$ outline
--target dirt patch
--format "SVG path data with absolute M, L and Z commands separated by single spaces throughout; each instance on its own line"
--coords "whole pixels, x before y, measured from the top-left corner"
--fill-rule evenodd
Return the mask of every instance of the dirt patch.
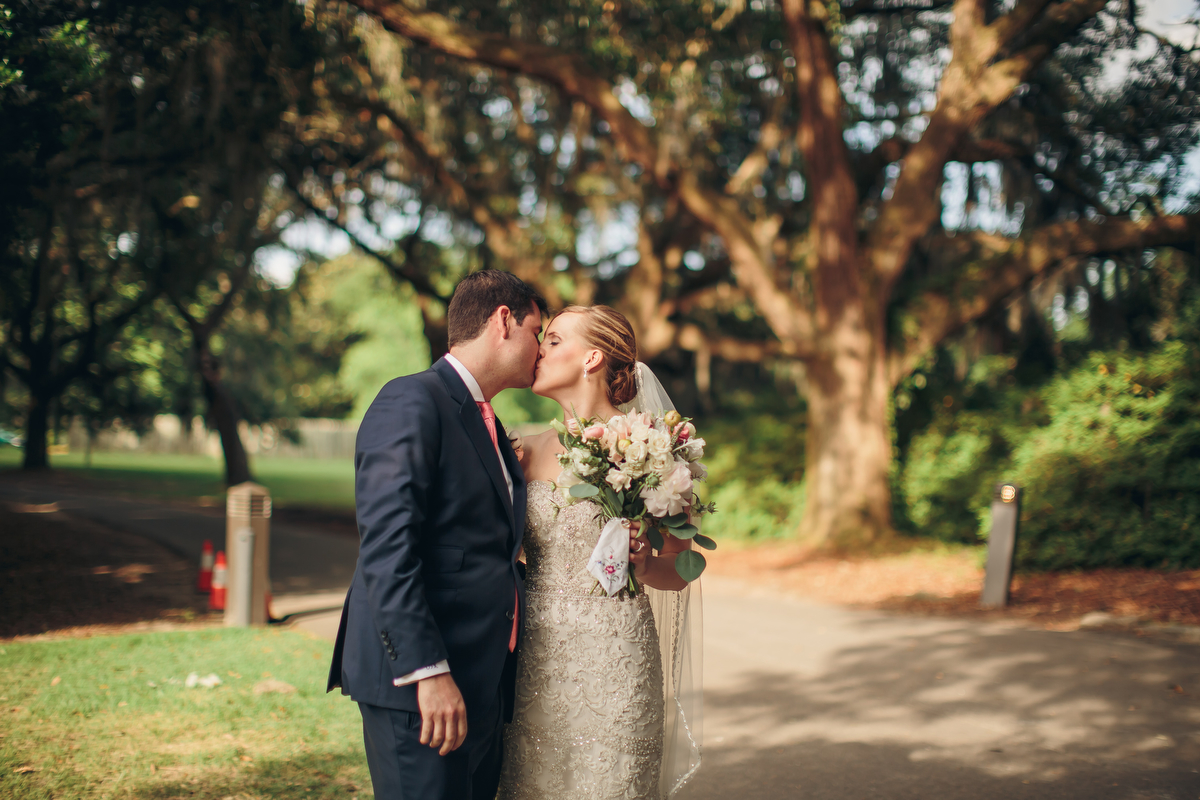
M 207 610 L 207 597 L 195 591 L 197 565 L 184 560 L 158 543 L 58 511 L 54 504 L 44 506 L 0 503 L 0 639 L 49 633 L 61 635 L 92 635 L 130 629 L 158 629 L 169 626 L 211 624 L 214 619 Z
M 1023 620 L 1050 629 L 1067 630 L 1076 628 L 1082 616 L 1095 610 L 1157 623 L 1200 625 L 1200 570 L 1170 572 L 1142 569 L 1105 569 L 1085 572 L 1018 575 L 1014 578 L 1009 607 L 985 611 L 978 606 L 984 576 L 977 552 L 912 552 L 875 558 L 838 560 L 805 558 L 793 545 L 766 545 L 754 548 L 718 550 L 709 559 L 711 573 L 767 585 L 805 597 L 831 603 L 912 613 Z

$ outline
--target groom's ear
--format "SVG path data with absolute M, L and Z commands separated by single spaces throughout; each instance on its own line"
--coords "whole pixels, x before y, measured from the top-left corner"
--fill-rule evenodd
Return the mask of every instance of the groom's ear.
M 502 339 L 508 339 L 512 334 L 512 330 L 516 323 L 515 319 L 509 307 L 505 305 L 500 305 L 493 313 L 492 321 L 499 326 L 498 331 Z

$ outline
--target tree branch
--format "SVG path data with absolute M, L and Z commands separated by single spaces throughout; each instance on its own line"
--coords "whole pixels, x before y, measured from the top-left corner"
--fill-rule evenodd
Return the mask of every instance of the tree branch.
M 543 272 L 544 260 L 532 259 L 522 252 L 515 242 L 521 238 L 514 230 L 511 222 L 499 219 L 489 210 L 487 200 L 460 180 L 446 168 L 444 158 L 429 142 L 425 134 L 386 104 L 363 99 L 335 91 L 331 97 L 345 106 L 369 111 L 389 123 L 388 131 L 419 163 L 421 169 L 429 175 L 433 184 L 443 190 L 451 207 L 470 217 L 483 232 L 488 249 L 526 282 L 536 284 L 552 305 L 561 304 L 561 298 L 557 290 L 539 279 Z
M 598 76 L 576 55 L 551 47 L 523 42 L 502 35 L 478 33 L 440 14 L 414 9 L 401 0 L 346 0 L 351 4 L 379 19 L 386 28 L 409 39 L 456 58 L 485 64 L 538 78 L 591 106 L 609 124 L 622 159 L 636 163 L 653 175 L 657 156 L 657 148 L 648 128 L 636 119 L 618 100 L 609 82 Z M 657 176 L 661 182 L 666 181 L 666 174 Z
M 424 275 L 411 269 L 407 262 L 399 262 L 389 254 L 383 252 L 366 243 L 360 236 L 339 221 L 337 217 L 329 220 L 323 208 L 319 207 L 304 194 L 289 174 L 288 186 L 299 201 L 308 209 L 346 234 L 357 247 L 383 264 L 393 276 L 406 282 L 419 294 L 429 297 L 448 305 L 449 298 L 433 286 Z
M 857 16 L 866 15 L 882 15 L 912 12 L 916 13 L 943 9 L 953 5 L 953 0 L 931 0 L 925 3 L 915 2 L 887 3 L 887 0 L 860 0 L 849 6 L 842 6 L 841 15 L 844 19 L 851 19 Z
M 1101 222 L 1073 221 L 1048 224 L 1015 241 L 983 233 L 970 236 L 980 257 L 964 270 L 960 282 L 948 292 L 929 290 L 915 300 L 909 308 L 915 333 L 889 354 L 889 377 L 894 385 L 911 371 L 939 342 L 989 313 L 1007 298 L 1036 278 L 1054 271 L 1065 259 L 1150 247 L 1192 243 L 1200 236 L 1200 214 L 1167 216 L 1135 221 L 1128 218 L 1110 218 Z
M 769 255 L 764 252 L 755 237 L 753 227 L 737 207 L 735 200 L 700 186 L 690 174 L 683 174 L 676 192 L 690 213 L 723 238 L 730 260 L 731 268 L 740 286 L 750 294 L 756 306 L 778 338 L 791 343 L 799 358 L 815 354 L 815 326 L 811 311 L 800 306 L 785 292 L 776 285 Z
M 779 122 L 783 108 L 785 95 L 781 92 L 773 106 L 769 120 L 760 129 L 759 140 L 755 148 L 743 161 L 725 186 L 725 192 L 730 195 L 738 195 L 748 190 L 767 168 L 771 151 L 778 149 L 784 140 L 785 132 Z
M 737 279 L 754 295 L 777 337 L 794 340 L 797 352 L 810 350 L 814 341 L 811 313 L 791 301 L 788 295 L 776 287 L 771 273 L 769 255 L 764 253 L 753 236 L 753 227 L 738 208 L 720 195 L 697 185 L 689 173 L 679 176 L 676 186 L 670 186 L 670 176 L 656 171 L 658 149 L 646 127 L 634 118 L 617 100 L 610 83 L 591 72 L 576 56 L 548 47 L 520 42 L 503 36 L 473 32 L 439 14 L 414 10 L 404 3 L 381 0 L 347 0 L 351 3 L 378 18 L 389 30 L 451 56 L 499 67 L 540 79 L 587 104 L 609 125 L 620 156 L 643 167 L 648 173 L 656 175 L 661 186 L 674 189 L 689 212 L 724 237 Z M 388 109 L 380 110 L 395 122 L 397 117 Z M 839 126 L 836 141 L 842 142 Z
M 993 63 L 991 59 L 1012 41 L 1018 40 L 1017 25 L 1027 24 L 1045 8 L 1045 0 L 1022 0 L 1011 12 L 985 28 L 980 0 L 955 0 L 955 20 L 951 28 L 952 59 L 943 76 L 939 92 L 939 102 L 920 141 L 909 149 L 891 199 L 885 204 L 868 238 L 868 258 L 875 274 L 888 293 L 906 265 L 916 241 L 926 233 L 939 216 L 940 206 L 936 199 L 946 165 L 967 134 L 1004 101 L 1056 47 L 1086 21 L 1101 11 L 1108 0 L 1065 0 L 1048 9 L 1035 26 L 1035 33 L 1020 52 Z

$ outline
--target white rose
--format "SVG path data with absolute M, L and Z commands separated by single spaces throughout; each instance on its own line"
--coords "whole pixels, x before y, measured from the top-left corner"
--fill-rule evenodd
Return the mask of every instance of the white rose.
M 669 452 L 665 453 L 653 453 L 652 451 L 648 461 L 648 466 L 649 470 L 664 476 L 670 473 L 674 468 L 675 460 Z
M 630 426 L 630 438 L 635 442 L 639 442 L 644 443 L 648 441 L 652 430 L 650 425 L 640 420 L 636 420 Z
M 614 491 L 624 491 L 630 488 L 632 480 L 631 476 L 622 470 L 614 469 L 610 469 L 605 479 L 608 484 L 612 487 Z
M 635 437 L 624 453 L 626 461 L 639 466 L 643 464 L 648 455 L 648 449 L 645 441 Z
M 665 431 L 654 430 L 650 432 L 648 439 L 648 449 L 651 456 L 665 455 L 669 455 L 671 451 L 671 435 Z
M 563 469 L 555 481 L 555 483 L 558 488 L 566 489 L 572 486 L 583 483 L 582 479 L 576 474 L 568 469 Z
M 591 462 L 592 455 L 588 450 L 581 448 L 573 448 L 570 453 L 570 457 L 572 468 L 581 476 L 590 476 L 596 472 L 596 467 Z
M 644 461 L 636 463 L 626 461 L 620 468 L 634 479 L 640 478 L 647 474 L 647 466 Z

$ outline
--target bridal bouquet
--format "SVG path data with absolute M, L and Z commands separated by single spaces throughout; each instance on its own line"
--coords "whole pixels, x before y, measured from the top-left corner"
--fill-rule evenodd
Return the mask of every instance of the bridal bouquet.
M 662 550 L 665 534 L 694 541 L 699 547 L 712 551 L 717 545 L 693 524 L 701 515 L 715 512 L 715 505 L 696 502 L 694 483 L 707 477 L 707 469 L 698 461 L 704 454 L 705 440 L 697 437 L 693 423 L 673 410 L 657 416 L 636 411 L 607 420 L 571 418 L 565 423 L 556 419 L 552 423 L 566 452 L 557 456 L 562 470 L 555 484 L 577 499 L 589 499 L 597 503 L 605 523 L 587 569 L 611 597 L 625 587 L 634 596 L 641 589 L 629 561 L 629 523 L 641 521 L 653 549 Z M 687 549 L 676 556 L 675 571 L 688 583 L 699 577 L 707 564 L 701 553 Z

